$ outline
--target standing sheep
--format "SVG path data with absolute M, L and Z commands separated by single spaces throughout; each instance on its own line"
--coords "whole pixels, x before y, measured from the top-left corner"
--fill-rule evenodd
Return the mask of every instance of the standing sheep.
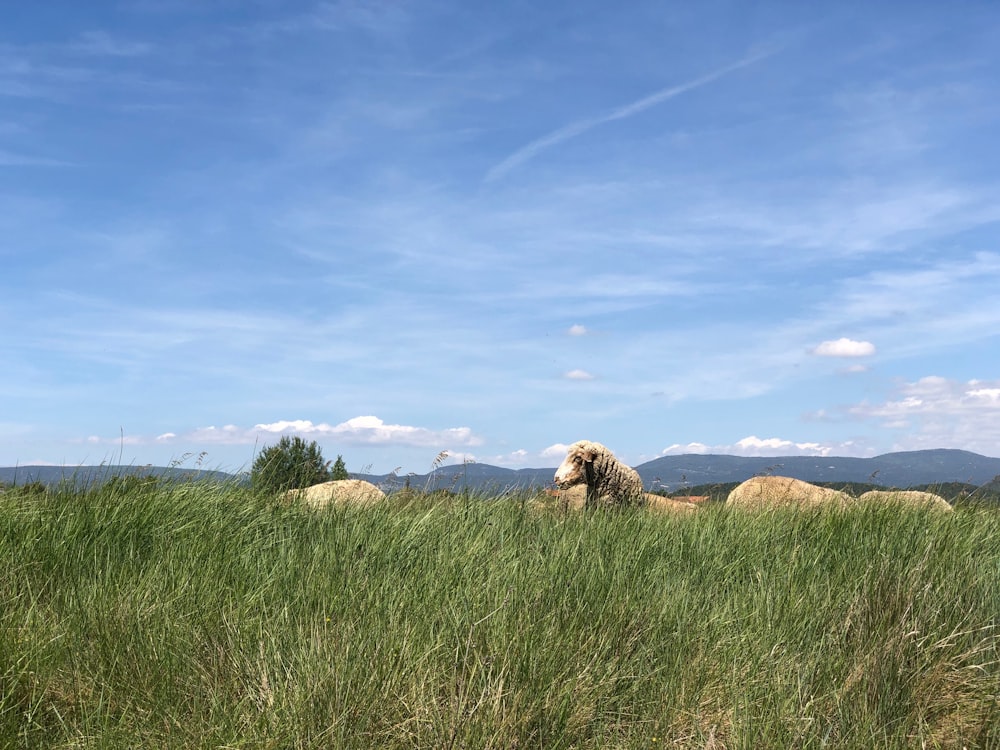
M 587 488 L 585 508 L 591 509 L 600 503 L 611 506 L 645 505 L 646 500 L 642 480 L 634 469 L 619 462 L 608 448 L 598 443 L 584 440 L 570 446 L 566 457 L 555 473 L 554 481 L 562 489 L 585 483 Z

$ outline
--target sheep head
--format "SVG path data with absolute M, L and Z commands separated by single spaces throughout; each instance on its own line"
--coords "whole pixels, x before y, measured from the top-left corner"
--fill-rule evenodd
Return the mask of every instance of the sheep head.
M 587 441 L 580 441 L 570 446 L 566 457 L 555 473 L 554 480 L 557 486 L 565 489 L 588 481 L 588 464 L 592 464 L 601 449 L 600 445 Z

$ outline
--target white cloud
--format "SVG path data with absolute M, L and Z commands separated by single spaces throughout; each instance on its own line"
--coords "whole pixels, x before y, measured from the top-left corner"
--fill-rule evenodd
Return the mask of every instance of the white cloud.
M 561 459 L 565 457 L 569 449 L 569 444 L 556 443 L 542 450 L 540 456 L 544 458 L 556 458 Z
M 442 461 L 441 465 L 446 466 L 462 465 L 467 463 L 471 464 L 480 462 L 477 456 L 471 453 L 454 451 L 446 451 L 447 455 L 445 459 Z
M 703 443 L 696 442 L 685 444 L 674 444 L 662 450 L 660 456 L 672 455 L 693 454 L 706 454 L 712 452 L 709 446 Z
M 595 376 L 585 370 L 579 369 L 574 369 L 563 374 L 566 379 L 584 381 L 595 379 Z
M 989 405 L 995 405 L 1000 404 L 1000 388 L 981 388 L 966 391 L 966 395 L 973 399 L 978 399 Z
M 94 436 L 87 438 L 87 442 L 98 444 L 147 444 L 151 442 L 184 442 L 189 444 L 252 445 L 267 442 L 272 436 L 295 435 L 344 443 L 378 444 L 437 448 L 480 445 L 483 441 L 467 427 L 449 428 L 438 430 L 412 426 L 387 424 L 376 416 L 359 416 L 336 425 L 305 420 L 282 420 L 254 425 L 251 429 L 230 424 L 222 427 L 211 426 L 199 428 L 182 434 L 167 432 L 152 439 L 136 436 L 105 438 Z M 466 454 L 452 453 L 461 456 Z
M 760 438 L 754 435 L 750 435 L 730 445 L 715 445 L 711 446 L 698 442 L 683 444 L 674 444 L 663 450 L 660 455 L 704 454 L 771 457 L 772 456 L 809 456 L 854 455 L 858 454 L 858 447 L 851 442 L 837 443 L 800 442 L 779 438 Z
M 774 451 L 779 451 L 781 455 L 818 455 L 822 456 L 829 455 L 831 448 L 814 442 L 796 443 L 792 441 L 778 438 L 771 438 L 761 439 L 756 436 L 752 435 L 737 441 L 736 446 L 741 454 L 748 455 L 780 455 Z
M 899 431 L 893 450 L 958 447 L 992 456 L 1000 456 L 1000 380 L 988 381 L 972 380 L 963 382 L 938 376 L 928 376 L 912 382 L 904 382 L 898 385 L 892 397 L 881 403 L 862 402 L 846 409 L 849 416 L 861 420 L 876 420 L 885 428 Z
M 875 346 L 871 343 L 866 341 L 857 341 L 846 338 L 840 338 L 836 340 L 824 341 L 812 350 L 814 355 L 828 357 L 857 357 L 870 356 L 874 354 L 876 350 Z
M 588 330 L 584 325 L 575 324 L 568 329 L 568 335 L 573 336 L 583 336 L 588 334 Z
M 325 424 L 314 425 L 310 420 L 281 420 L 276 422 L 267 424 L 258 424 L 254 426 L 255 430 L 266 432 L 279 433 L 291 432 L 296 433 L 305 433 L 324 432 L 330 429 L 329 425 Z M 362 420 L 366 418 L 362 417 L 357 419 Z M 347 424 L 355 420 L 349 420 Z M 208 429 L 216 429 L 213 427 Z
M 93 435 L 87 437 L 82 442 L 94 445 L 113 445 L 118 446 L 131 445 L 141 445 L 147 442 L 142 436 L 120 434 L 112 437 L 104 437 Z
M 974 380 L 963 383 L 937 376 L 928 376 L 911 383 L 904 383 L 898 387 L 897 397 L 878 405 L 860 404 L 850 408 L 852 414 L 864 417 L 875 417 L 909 424 L 909 419 L 920 416 L 983 419 L 996 419 L 1000 414 L 1000 387 L 982 387 L 982 381 Z
M 376 416 L 359 416 L 333 426 L 325 423 L 315 424 L 308 420 L 281 421 L 269 424 L 257 424 L 253 430 L 277 434 L 291 433 L 334 438 L 346 442 L 389 444 L 398 444 L 422 447 L 438 447 L 452 445 L 472 446 L 481 444 L 482 440 L 473 434 L 469 427 L 449 428 L 437 431 L 415 426 L 388 424 Z
M 184 435 L 184 439 L 190 442 L 230 445 L 237 445 L 252 444 L 257 440 L 257 436 L 253 433 L 233 425 L 226 425 L 221 428 L 210 426 L 197 429 Z
M 556 463 L 563 459 L 568 447 L 559 444 L 536 453 L 523 449 L 518 449 L 506 454 L 483 457 L 483 462 L 492 465 L 514 468 L 531 468 L 544 467 L 552 464 L 554 459 Z
M 529 451 L 525 449 L 518 449 L 507 453 L 482 456 L 478 458 L 472 457 L 474 462 L 515 469 L 524 468 L 543 468 L 556 465 L 565 457 L 568 447 L 561 444 L 557 444 L 538 452 Z M 459 454 L 449 454 L 449 464 L 454 456 Z M 462 463 L 461 456 L 457 462 Z

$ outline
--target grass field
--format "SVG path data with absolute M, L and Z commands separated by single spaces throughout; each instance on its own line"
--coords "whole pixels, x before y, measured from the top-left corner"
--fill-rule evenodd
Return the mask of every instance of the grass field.
M 644 512 L 568 514 L 532 507 L 525 498 L 386 501 L 384 508 L 312 510 L 278 505 L 236 487 L 203 483 L 139 486 L 110 483 L 100 490 L 0 493 L 0 748 L 846 748 L 1000 748 L 1000 511 L 962 507 L 952 514 L 869 506 L 845 511 L 785 511 L 751 515 L 712 505 L 685 517 Z

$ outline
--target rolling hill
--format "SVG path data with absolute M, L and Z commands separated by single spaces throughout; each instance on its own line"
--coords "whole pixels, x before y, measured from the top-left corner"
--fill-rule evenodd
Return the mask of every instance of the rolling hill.
M 691 454 L 661 457 L 635 467 L 648 489 L 674 491 L 687 486 L 741 481 L 758 474 L 776 474 L 814 482 L 859 482 L 904 488 L 912 486 L 951 482 L 981 485 L 1000 480 L 1000 459 L 953 448 L 890 453 L 870 458 L 789 456 L 785 457 L 749 457 Z M 472 489 L 499 492 L 521 488 L 551 486 L 554 467 L 513 469 L 477 463 L 442 466 L 428 474 L 394 475 L 353 474 L 388 488 L 410 486 L 421 489 Z M 27 466 L 0 468 L 0 484 L 37 482 L 53 486 L 65 481 L 85 485 L 101 482 L 112 476 L 136 474 L 159 476 L 177 480 L 206 479 L 218 481 L 238 481 L 246 478 L 219 471 L 167 467 L 102 465 L 73 467 L 51 466 Z

